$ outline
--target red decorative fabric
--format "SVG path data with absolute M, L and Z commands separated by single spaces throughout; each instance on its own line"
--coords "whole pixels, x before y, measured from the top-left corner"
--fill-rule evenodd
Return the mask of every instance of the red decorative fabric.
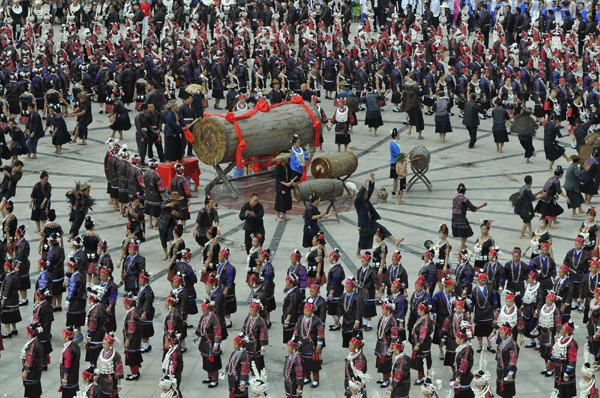
M 199 163 L 198 159 L 185 158 L 180 162 L 184 167 L 184 176 L 190 176 L 192 180 L 197 185 L 195 186 L 200 186 L 199 179 L 201 172 L 199 167 Z M 175 177 L 176 173 L 174 169 L 174 164 L 162 164 L 158 166 L 157 172 L 162 180 L 162 186 L 170 187 L 171 179 Z
M 189 129 L 188 126 L 184 126 L 183 129 L 185 137 L 188 142 L 193 143 L 195 140 L 194 136 Z
M 219 114 L 211 114 L 205 113 L 203 117 L 223 117 L 228 122 L 233 123 L 238 139 L 238 144 L 236 152 L 236 167 L 243 168 L 242 152 L 247 148 L 247 142 L 241 138 L 241 130 L 237 122 L 240 120 L 252 117 L 259 111 L 264 113 L 268 112 L 272 109 L 276 108 L 285 104 L 294 104 L 301 105 L 307 112 L 313 123 L 313 128 L 315 135 L 315 147 L 320 146 L 319 131 L 321 127 L 321 121 L 317 120 L 310 108 L 305 103 L 301 96 L 294 96 L 291 101 L 283 102 L 278 104 L 270 105 L 263 99 L 259 100 L 254 108 L 243 114 L 239 115 L 229 112 L 225 115 Z

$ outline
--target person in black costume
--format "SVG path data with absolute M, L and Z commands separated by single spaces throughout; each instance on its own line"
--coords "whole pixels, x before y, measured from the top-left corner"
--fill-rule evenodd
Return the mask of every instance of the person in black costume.
M 359 191 L 354 201 L 354 206 L 356 210 L 358 218 L 359 237 L 357 253 L 356 254 L 357 258 L 361 258 L 361 250 L 370 250 L 373 245 L 374 234 L 379 231 L 383 239 L 389 239 L 396 245 L 402 242 L 404 238 L 397 239 L 384 227 L 376 221 L 381 218 L 371 203 L 370 198 L 375 189 L 375 173 L 370 173 L 370 179 L 367 179 Z
M 292 190 L 298 182 L 295 176 L 292 178 L 292 172 L 289 165 L 290 153 L 284 153 L 278 156 L 281 160 L 275 169 L 275 188 L 276 194 L 274 206 L 274 209 L 277 213 L 276 221 L 283 222 L 289 220 L 286 216 L 286 212 L 292 209 Z

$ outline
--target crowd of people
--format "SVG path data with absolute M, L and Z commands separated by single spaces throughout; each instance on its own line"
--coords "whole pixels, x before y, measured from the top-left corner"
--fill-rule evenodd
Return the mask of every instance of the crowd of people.
M 141 250 L 148 234 L 158 230 L 170 292 L 163 302 L 161 389 L 164 397 L 181 397 L 183 357 L 190 339 L 200 352 L 207 389 L 226 379 L 230 397 L 268 396 L 265 364 L 275 302 L 275 284 L 286 285 L 281 313 L 282 341 L 288 352 L 282 372 L 287 397 L 300 397 L 304 388 L 319 388 L 328 314 L 333 319 L 326 336 L 341 332 L 342 347 L 349 349 L 343 371 L 347 398 L 367 397 L 367 358 L 375 355 L 379 384 L 393 398 L 408 398 L 412 384 L 420 386 L 425 397 L 437 397 L 441 387 L 432 370 L 432 346 L 439 346 L 439 360 L 452 371 L 450 384 L 455 397 L 517 397 L 517 368 L 521 346 L 540 351 L 542 376 L 554 378 L 554 398 L 598 397 L 594 373 L 600 365 L 600 288 L 598 284 L 598 227 L 595 208 L 583 209 L 598 192 L 600 161 L 594 130 L 599 121 L 600 43 L 596 40 L 598 15 L 595 3 L 430 1 L 426 2 L 277 1 L 226 3 L 182 1 L 54 2 L 13 0 L 1 11 L 0 42 L 0 156 L 11 163 L 0 167 L 4 177 L 0 189 L 4 244 L 0 246 L 0 261 L 4 262 L 1 323 L 5 325 L 4 341 L 18 335 L 30 289 L 34 292 L 33 318 L 25 331 L 28 340 L 21 353 L 24 397 L 41 397 L 41 375 L 51 361 L 54 312 L 67 312 L 59 358 L 62 397 L 118 397 L 122 382 L 139 380 L 145 352 L 151 351 L 157 301 Z M 530 241 L 526 249 L 510 249 L 512 260 L 501 265 L 498 245 L 491 235 L 491 222 L 484 220 L 471 251 L 466 240 L 474 235 L 466 215 L 488 205 L 475 206 L 465 196 L 467 186 L 460 184 L 452 204 L 451 236 L 461 240 L 455 262 L 447 224 L 440 225 L 438 238 L 424 242 L 423 267 L 411 277 L 402 265 L 401 241 L 379 223 L 380 217 L 370 200 L 376 186 L 374 173 L 359 190 L 354 203 L 360 229 L 357 252 L 361 264 L 355 275 L 346 275 L 339 248 L 328 249 L 318 221 L 334 214 L 319 212 L 320 197 L 313 195 L 304 215 L 303 252 L 292 251 L 286 273 L 276 279 L 271 250 L 265 246 L 264 209 L 257 194 L 238 213 L 244 225 L 247 258 L 245 283 L 251 293 L 247 308 L 238 308 L 236 289 L 241 283 L 228 247 L 221 247 L 218 211 L 210 195 L 196 217 L 192 235 L 202 253 L 198 274 L 191 265 L 193 246 L 185 240 L 191 193 L 181 160 L 193 156 L 188 127 L 210 107 L 241 113 L 261 101 L 277 104 L 298 95 L 316 107 L 327 130 L 334 129 L 337 151 L 347 150 L 361 111 L 374 137 L 381 126 L 388 96 L 395 112 L 406 112 L 407 134 L 424 140 L 425 116 L 432 116 L 442 143 L 452 131 L 453 107 L 470 135 L 469 149 L 475 147 L 480 120 L 490 117 L 496 150 L 501 154 L 511 132 L 516 133 L 528 164 L 536 154 L 532 141 L 539 126 L 544 129 L 544 153 L 554 174 L 539 193 L 532 193 L 530 175 L 512 202 L 523 223 L 521 237 Z M 89 183 L 79 183 L 65 195 L 71 206 L 69 232 L 63 230 L 51 205 L 52 187 L 45 171 L 31 192 L 31 218 L 36 224 L 39 277 L 32 286 L 27 227 L 15 217 L 13 200 L 25 159 L 37 159 L 37 143 L 49 130 L 56 155 L 66 143 L 86 145 L 95 111 L 108 115 L 112 134 L 103 163 L 110 205 L 127 219 L 127 233 L 114 262 L 89 213 L 95 204 Z M 276 170 L 277 195 L 274 208 L 281 223 L 292 206 L 291 189 L 301 178 L 310 157 L 295 136 Z M 575 246 L 564 255 L 553 252 L 550 232 L 563 210 L 556 200 L 562 195 L 575 218 L 584 212 L 586 219 L 573 237 Z M 399 130 L 392 130 L 390 169 L 396 203 L 401 203 L 407 172 L 406 154 L 400 151 Z M 573 317 L 582 317 L 588 333 L 583 364 L 579 360 Z M 163 161 L 173 166 L 175 175 L 166 187 L 156 170 Z M 249 311 L 238 335 L 228 336 L 236 311 Z M 496 387 L 486 366 L 486 352 L 495 353 Z M 135 127 L 136 153 L 127 147 L 123 133 Z M 568 135 L 576 155 L 568 156 L 556 139 Z M 553 163 L 562 157 L 570 162 L 563 191 L 559 181 L 566 171 Z M 332 100 L 335 112 L 328 119 L 319 102 Z M 74 130 L 69 132 L 65 118 L 76 118 Z M 116 312 L 126 314 L 121 328 Z M 536 230 L 530 223 L 541 214 Z M 199 314 L 198 327 L 190 317 Z

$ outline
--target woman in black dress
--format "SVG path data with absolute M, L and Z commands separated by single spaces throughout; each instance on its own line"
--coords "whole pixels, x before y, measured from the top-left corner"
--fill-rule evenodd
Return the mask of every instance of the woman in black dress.
M 443 93 L 439 92 L 436 95 L 436 101 L 434 102 L 432 110 L 435 114 L 434 118 L 435 122 L 435 132 L 440 134 L 441 143 L 445 143 L 446 134 L 453 131 L 450 120 L 450 116 L 451 104 L 449 100 L 445 97 Z
M 168 250 L 168 256 L 170 260 L 166 268 L 167 272 L 167 280 L 171 282 L 175 273 L 175 267 L 178 261 L 180 261 L 182 257 L 182 252 L 186 247 L 184 240 L 182 239 L 183 231 L 183 227 L 180 223 L 173 228 L 173 239 L 170 246 Z
M 28 149 L 26 144 L 27 140 L 23 132 L 16 124 L 15 120 L 12 116 L 9 120 L 8 126 L 4 133 L 9 135 L 11 137 L 11 141 L 8 147 L 11 153 L 11 164 L 18 160 L 18 156 L 27 154 Z
M 206 282 L 206 278 L 212 273 L 217 271 L 219 263 L 218 261 L 220 248 L 220 244 L 216 241 L 216 237 L 219 230 L 215 227 L 211 227 L 207 232 L 208 241 L 206 244 L 202 254 L 203 258 L 204 267 L 201 274 L 201 282 Z M 210 291 L 208 284 L 204 283 L 208 294 Z
M 119 91 L 116 90 L 111 93 L 111 97 L 114 102 L 113 112 L 109 116 L 114 116 L 115 118 L 113 123 L 109 127 L 113 130 L 111 138 L 115 138 L 115 134 L 117 131 L 119 132 L 120 140 L 123 140 L 123 130 L 127 131 L 131 128 L 131 124 L 128 112 L 123 103 L 119 98 Z
M 288 220 L 286 216 L 286 212 L 292 209 L 292 190 L 298 177 L 293 176 L 289 164 L 289 160 L 291 156 L 291 153 L 283 153 L 277 157 L 282 159 L 275 169 L 275 189 L 276 195 L 274 205 L 274 209 L 277 213 L 276 221 L 284 222 Z
M 320 229 L 318 225 L 318 220 L 323 218 L 327 218 L 335 214 L 333 211 L 327 214 L 322 214 L 318 209 L 321 199 L 315 192 L 309 198 L 309 203 L 306 208 L 303 217 L 304 221 L 303 240 L 303 248 L 309 248 L 313 244 L 313 240 L 314 236 L 318 233 Z
M 489 250 L 495 246 L 495 242 L 493 238 L 489 235 L 489 231 L 491 227 L 491 222 L 487 220 L 483 220 L 481 223 L 480 228 L 481 235 L 477 239 L 473 249 L 474 267 L 475 272 L 478 273 L 484 266 L 488 259 Z
M 508 111 L 500 106 L 502 101 L 500 99 L 496 99 L 494 103 L 494 108 L 491 113 L 493 122 L 492 130 L 498 153 L 502 153 L 504 143 L 509 141 L 508 134 L 506 126 L 506 121 L 510 119 Z
M 323 232 L 318 231 L 312 238 L 312 245 L 309 249 L 309 251 L 306 256 L 307 262 L 307 285 L 310 286 L 313 282 L 323 286 L 326 282 L 326 279 L 324 271 L 324 263 L 326 256 L 326 244 Z
M 553 229 L 552 223 L 556 221 L 556 217 L 563 213 L 563 209 L 557 202 L 556 195 L 562 196 L 569 204 L 569 199 L 566 194 L 561 190 L 560 179 L 563 176 L 564 172 L 561 166 L 557 166 L 553 176 L 547 181 L 543 189 L 544 193 L 543 195 L 539 200 L 535 208 L 535 212 L 540 214 L 544 217 L 549 216 L 549 221 L 548 228 Z
M 446 224 L 440 224 L 438 235 L 439 239 L 438 243 L 433 247 L 436 254 L 434 260 L 437 272 L 437 283 L 439 291 L 443 289 L 442 281 L 444 280 L 445 276 L 450 274 L 450 270 L 451 262 L 450 255 L 452 248 L 447 239 L 449 231 Z
M 565 149 L 559 145 L 556 139 L 563 137 L 558 126 L 556 124 L 547 122 L 544 128 L 544 148 L 546 159 L 550 161 L 548 170 L 552 170 L 554 162 L 562 156 L 568 161 L 571 159 L 565 154 Z
M 594 207 L 589 207 L 586 214 L 586 219 L 581 225 L 578 236 L 580 236 L 584 238 L 583 248 L 590 253 L 591 258 L 598 257 L 598 249 L 600 230 L 598 224 L 595 219 L 596 215 L 596 211 Z
M 62 154 L 62 145 L 71 142 L 71 137 L 68 131 L 66 123 L 64 119 L 60 114 L 56 112 L 54 108 L 48 108 L 48 115 L 46 121 L 46 127 L 45 131 L 49 128 L 51 128 L 52 145 L 56 146 L 55 147 L 55 154 Z
M 461 243 L 459 251 L 466 249 L 466 239 L 474 234 L 466 217 L 467 211 L 475 212 L 488 205 L 486 201 L 481 205 L 477 207 L 471 203 L 469 199 L 465 197 L 466 187 L 463 183 L 460 183 L 457 188 L 458 195 L 453 199 L 452 208 L 452 233 L 454 238 L 461 238 Z

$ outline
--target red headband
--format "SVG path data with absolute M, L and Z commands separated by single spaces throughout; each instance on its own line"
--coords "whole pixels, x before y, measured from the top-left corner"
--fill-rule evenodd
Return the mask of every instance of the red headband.
M 547 243 L 542 243 L 540 246 L 540 248 L 550 248 L 550 244 L 546 242 Z
M 400 351 L 403 351 L 405 347 L 404 344 L 401 343 L 397 341 L 391 344 L 391 345 L 393 349 L 396 349 Z
M 421 301 L 421 303 L 419 303 L 418 308 L 419 309 L 425 312 L 429 312 L 430 309 L 428 305 L 424 305 Z
M 354 280 L 350 279 L 348 279 L 345 284 L 353 287 L 356 287 L 356 284 Z
M 245 343 L 246 343 L 244 339 L 239 336 L 236 336 L 233 340 L 239 344 L 245 345 Z M 288 344 L 289 346 L 289 343 Z
M 497 257 L 498 256 L 498 252 L 496 250 L 492 249 L 490 249 L 488 255 L 491 256 Z
M 285 280 L 285 282 L 289 283 L 294 284 L 294 285 L 298 283 L 297 279 L 291 275 L 288 275 Z
M 100 274 L 110 274 L 110 270 L 107 268 L 101 268 L 100 270 Z M 140 276 L 141 278 L 141 275 Z
M 424 286 L 426 285 L 425 277 L 421 276 L 415 281 L 415 285 Z
M 185 251 L 182 253 L 182 257 L 185 258 L 191 258 L 192 256 L 192 255 L 191 251 Z M 222 250 L 219 252 L 221 253 L 224 251 Z
M 367 260 L 368 262 L 371 261 L 372 257 L 370 254 L 366 253 L 364 253 L 361 258 Z
M 362 347 L 364 343 L 359 339 L 355 337 L 354 337 L 350 340 L 350 344 L 351 343 L 358 347 Z
M 575 331 L 574 330 L 568 323 L 564 323 L 562 327 L 570 334 L 571 334 Z
M 502 325 L 499 329 L 499 331 L 503 332 L 507 334 L 511 334 L 512 330 L 512 328 Z
M 262 250 L 260 254 L 260 256 L 265 258 L 268 259 L 270 258 L 270 254 L 267 252 L 263 250 Z
M 291 347 L 295 349 L 297 349 L 299 345 L 298 343 L 291 340 L 289 340 L 287 344 L 287 346 Z
M 401 281 L 396 279 L 396 280 L 393 281 L 392 284 L 393 285 L 399 288 L 399 289 L 403 287 L 402 283 Z
M 139 245 L 133 242 L 130 242 L 128 246 L 128 248 L 132 249 L 137 250 L 139 249 Z
M 43 259 L 39 259 L 38 261 L 38 265 L 42 267 L 43 268 L 49 267 L 48 266 L 48 265 L 47 261 Z
M 479 273 L 477 276 L 478 279 L 485 279 L 483 278 L 487 279 L 487 275 L 488 277 L 487 273 L 481 272 L 483 273 Z
M 529 276 L 535 278 L 536 280 L 539 276 L 539 274 L 538 273 L 534 271 L 530 271 Z
M 13 268 L 14 266 L 14 264 L 8 261 L 5 261 L 4 266 L 6 267 Z
M 219 251 L 219 254 L 223 255 L 226 258 L 228 258 L 230 254 L 230 251 L 226 248 L 224 248 Z M 191 258 L 191 254 L 190 252 L 190 256 Z
M 112 336 L 108 334 L 105 335 L 103 340 L 107 341 L 110 345 L 114 344 L 115 340 L 116 339 Z
M 250 308 L 260 312 L 262 308 L 262 305 L 260 303 L 254 302 L 250 304 Z
M 176 281 L 181 284 L 182 282 L 183 284 L 183 278 L 179 275 L 174 275 L 172 280 L 175 281 Z
M 125 296 L 123 300 L 125 304 L 133 305 L 132 306 L 136 304 L 136 302 L 135 298 L 126 297 Z
M 340 258 L 340 254 L 334 251 L 333 250 L 330 254 L 330 257 L 334 258 L 336 260 Z
M 213 307 L 214 306 L 209 303 L 204 302 L 201 304 L 201 308 L 204 309 L 212 309 Z
M 554 293 L 548 293 L 546 297 L 547 298 L 549 298 L 553 300 L 554 301 L 556 301 L 557 297 Z
M 576 243 L 579 243 L 584 244 L 585 240 L 583 237 L 578 236 L 575 240 Z
M 296 251 L 294 251 L 293 253 L 292 251 L 291 257 L 297 260 L 300 260 L 302 256 L 300 255 L 302 254 Z
M 392 311 L 395 309 L 392 306 L 387 303 L 383 302 L 385 303 L 382 303 L 382 309 L 389 310 L 387 311 Z
M 312 283 L 309 288 L 312 290 L 320 291 L 321 287 L 320 285 L 316 283 Z
M 313 312 L 314 312 L 314 311 L 316 307 L 314 304 L 310 303 L 306 303 L 304 306 L 304 309 L 307 309 Z
M 397 258 L 399 261 L 402 257 L 402 254 L 399 252 L 394 252 L 392 256 L 392 258 Z
M 90 373 L 86 370 L 85 369 L 82 373 L 82 376 L 85 378 L 90 380 L 94 378 L 94 374 L 92 373 Z
M 456 282 L 452 279 L 451 278 L 444 280 L 444 286 L 448 286 L 456 284 L 454 283 Z
M 63 328 L 63 334 L 69 338 L 73 338 L 75 336 L 75 332 L 73 331 L 69 331 L 69 330 L 65 328 L 64 330 Z
M 506 295 L 506 299 L 509 300 L 513 300 L 513 302 L 515 298 L 515 294 L 511 293 L 509 293 Z
M 568 274 L 570 272 L 570 268 L 567 266 L 563 264 L 564 265 L 561 265 L 560 269 L 564 272 Z
M 38 289 L 35 293 L 36 297 L 40 299 L 41 300 L 43 300 L 47 297 L 39 290 Z
M 465 306 L 465 301 L 461 300 L 456 300 L 458 301 L 455 301 L 454 305 L 456 306 L 460 306 L 464 308 Z
M 149 282 L 150 278 L 148 275 L 144 274 L 140 274 L 139 277 L 139 279 L 140 281 Z

